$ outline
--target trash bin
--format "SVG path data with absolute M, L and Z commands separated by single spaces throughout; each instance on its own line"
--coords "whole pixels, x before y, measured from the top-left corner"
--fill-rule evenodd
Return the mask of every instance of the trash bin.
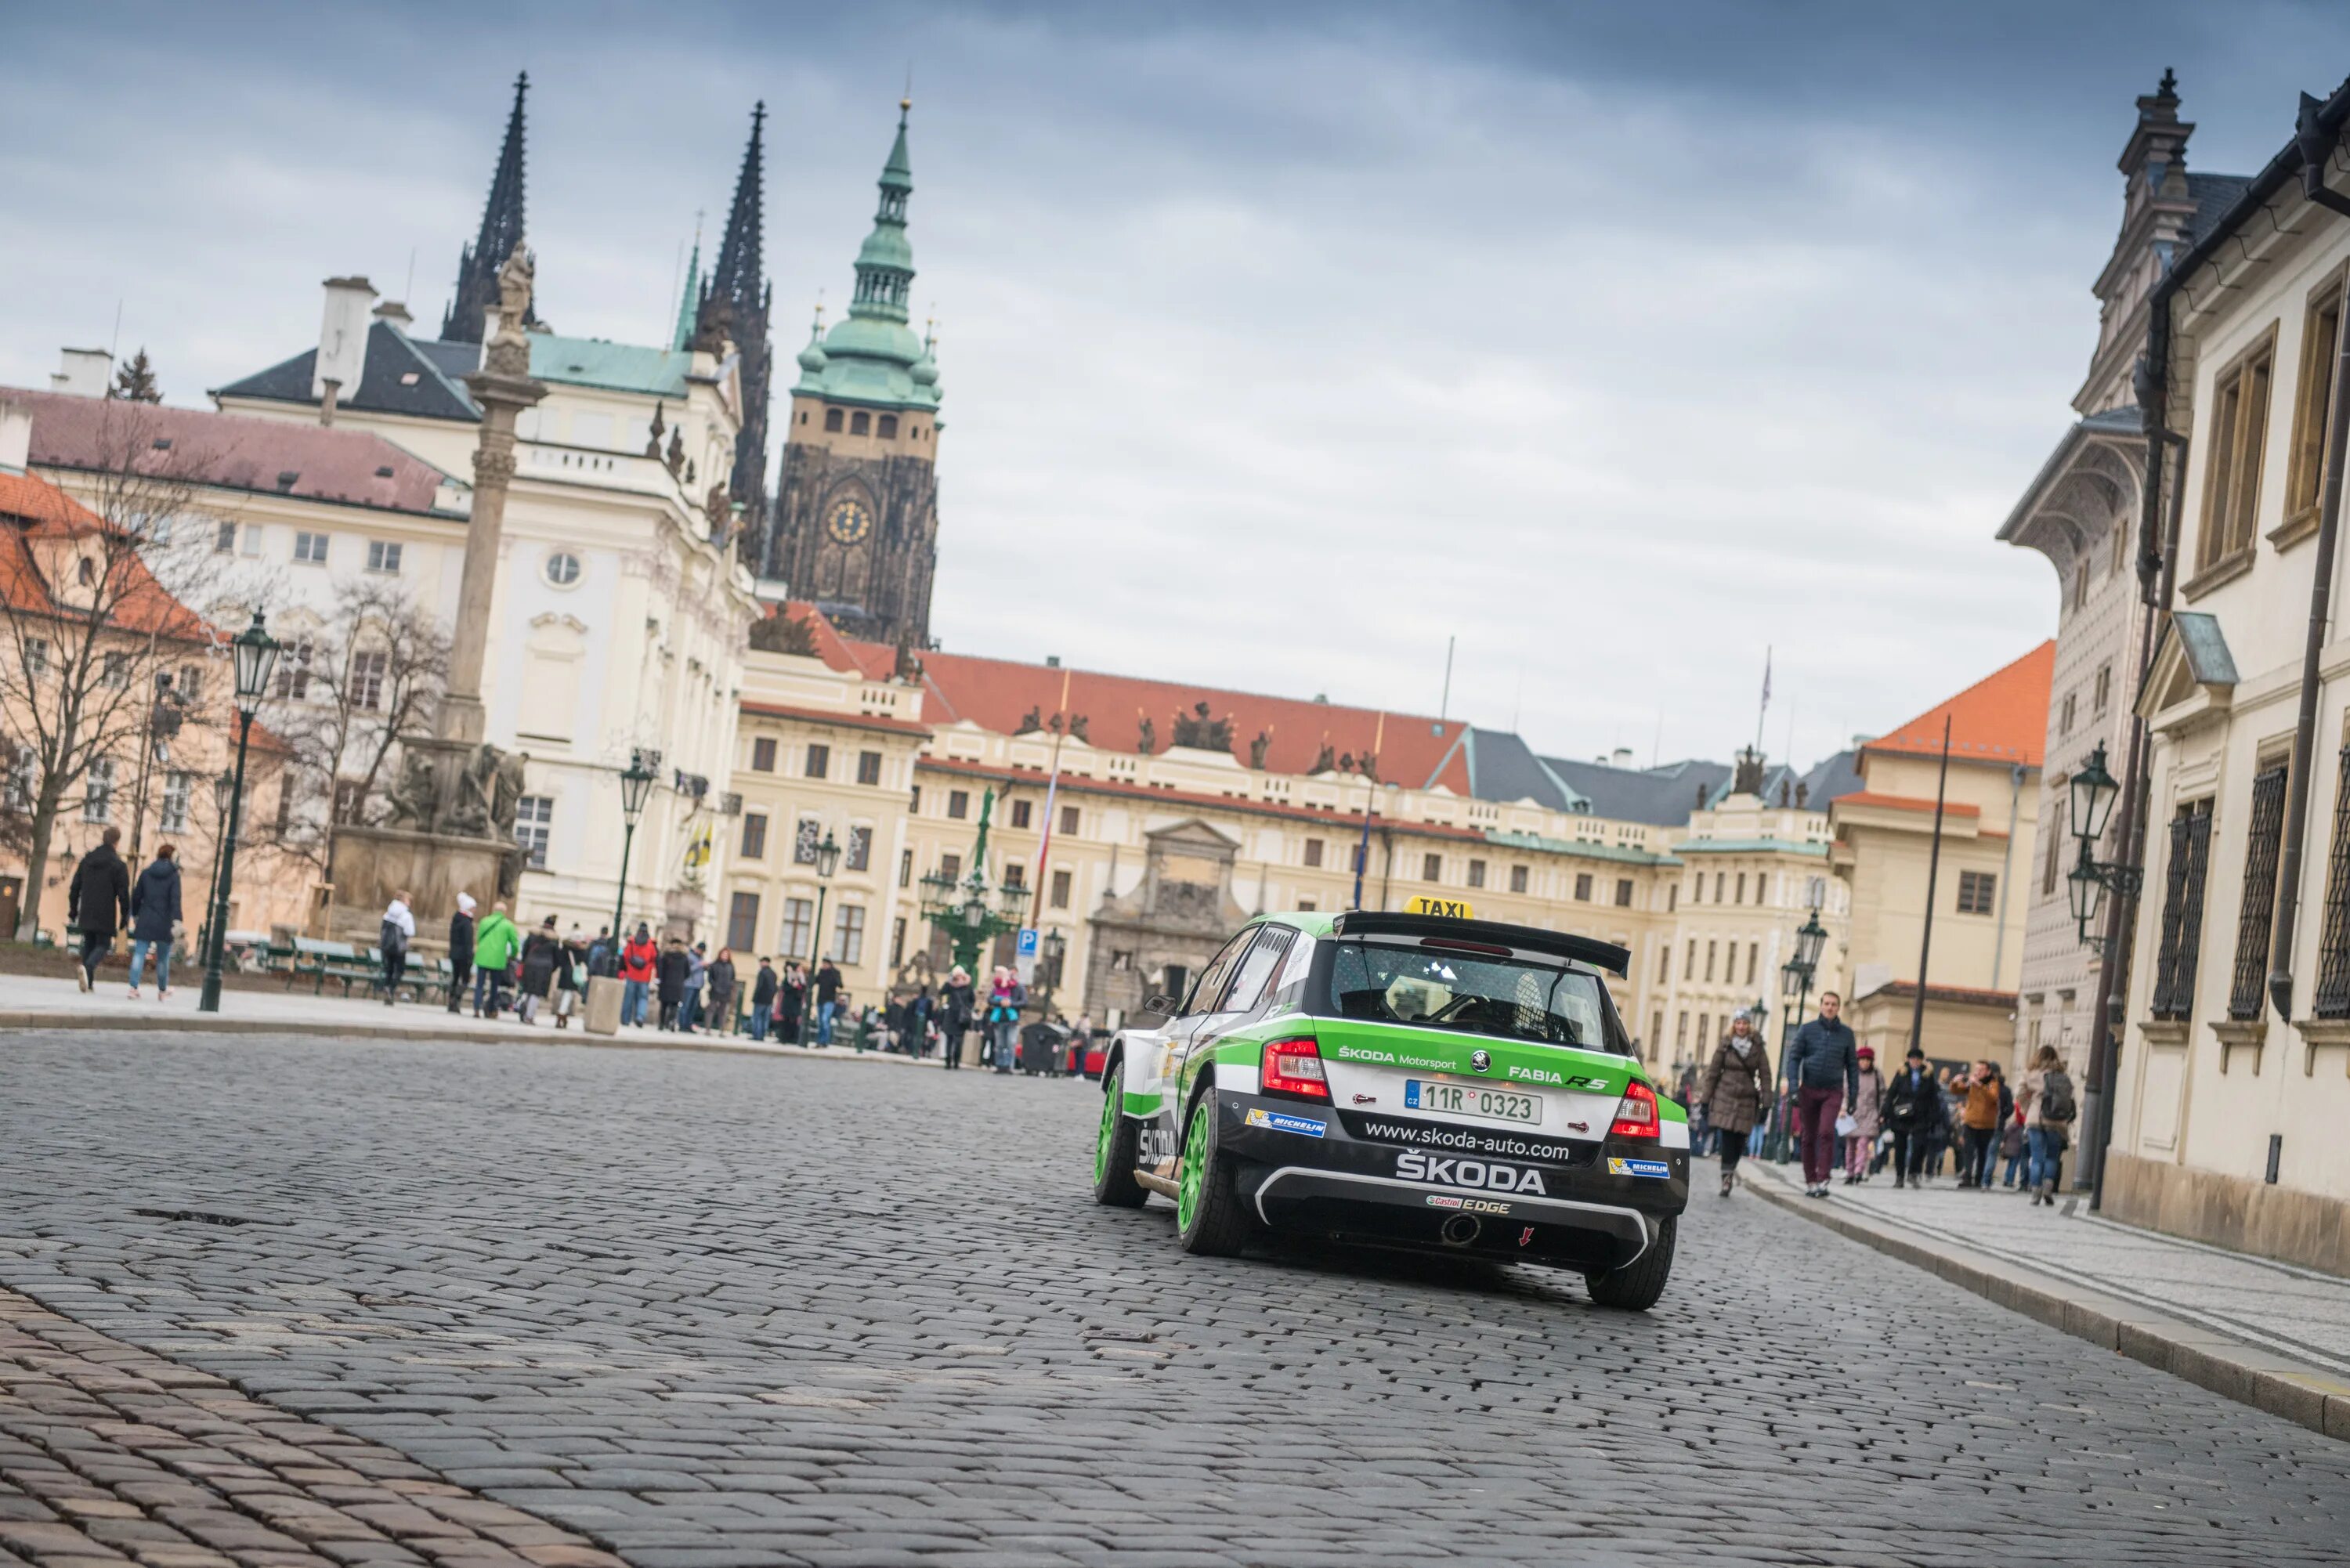
M 1019 1031 L 1021 1071 L 1031 1075 L 1058 1075 L 1065 1059 L 1069 1030 L 1064 1026 L 1041 1020 L 1025 1025 Z

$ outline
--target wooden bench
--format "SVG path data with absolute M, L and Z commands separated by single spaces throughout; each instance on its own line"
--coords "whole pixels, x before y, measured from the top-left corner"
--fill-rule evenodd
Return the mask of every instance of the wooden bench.
M 307 976 L 314 979 L 314 994 L 323 994 L 324 984 L 330 980 L 341 982 L 346 997 L 353 981 L 369 981 L 380 977 L 380 962 L 371 971 L 364 966 L 359 951 L 353 944 L 297 937 L 293 941 L 293 958 L 286 971 L 288 991 L 297 978 Z

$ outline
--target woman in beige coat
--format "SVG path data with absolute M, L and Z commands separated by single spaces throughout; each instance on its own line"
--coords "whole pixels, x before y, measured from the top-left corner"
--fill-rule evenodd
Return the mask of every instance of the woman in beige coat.
M 1751 1019 L 1742 1012 L 1732 1020 L 1731 1034 L 1721 1042 L 1697 1086 L 1697 1096 L 1706 1104 L 1709 1124 L 1720 1137 L 1721 1167 L 1721 1195 L 1727 1198 L 1734 1187 L 1736 1165 L 1747 1144 L 1749 1134 L 1761 1119 L 1773 1083 L 1766 1049 L 1753 1034 Z

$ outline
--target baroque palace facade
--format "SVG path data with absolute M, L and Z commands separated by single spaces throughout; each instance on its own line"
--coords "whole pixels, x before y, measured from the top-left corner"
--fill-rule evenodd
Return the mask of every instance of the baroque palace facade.
M 1540 757 L 1516 735 L 1444 720 L 938 651 L 912 660 L 886 644 L 843 637 L 814 607 L 795 602 L 779 613 L 795 630 L 748 654 L 733 777 L 743 812 L 723 857 L 717 938 L 743 955 L 835 959 L 857 1003 L 943 978 L 948 950 L 921 915 L 921 879 L 970 875 L 982 809 L 989 811 L 986 880 L 1028 890 L 1028 922 L 1066 944 L 1054 1008 L 1110 1023 L 1195 970 L 1239 920 L 1264 909 L 1347 909 L 1355 903 L 1359 851 L 1363 906 L 1392 909 L 1422 893 L 1470 901 L 1480 916 L 1591 936 L 1626 946 L 1633 962 L 1615 993 L 1627 1027 L 1653 1061 L 1698 1061 L 1738 1010 L 1764 1007 L 1777 1033 L 1780 966 L 1814 899 L 1833 936 L 1812 994 L 1839 982 L 1847 895 L 1827 875 L 1827 795 L 1853 775 L 1848 753 L 1801 777 L 1751 759 L 1741 768 L 1689 761 L 1648 769 Z M 833 877 L 819 878 L 816 846 L 827 836 L 841 850 Z M 1008 936 L 991 957 L 1012 962 Z

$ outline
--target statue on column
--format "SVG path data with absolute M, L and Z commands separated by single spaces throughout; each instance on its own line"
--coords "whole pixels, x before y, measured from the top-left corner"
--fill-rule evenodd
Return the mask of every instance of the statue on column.
M 519 241 L 498 274 L 499 325 L 486 353 L 487 368 L 494 372 L 517 377 L 528 377 L 528 341 L 524 325 L 531 306 L 536 268 L 529 251 Z

